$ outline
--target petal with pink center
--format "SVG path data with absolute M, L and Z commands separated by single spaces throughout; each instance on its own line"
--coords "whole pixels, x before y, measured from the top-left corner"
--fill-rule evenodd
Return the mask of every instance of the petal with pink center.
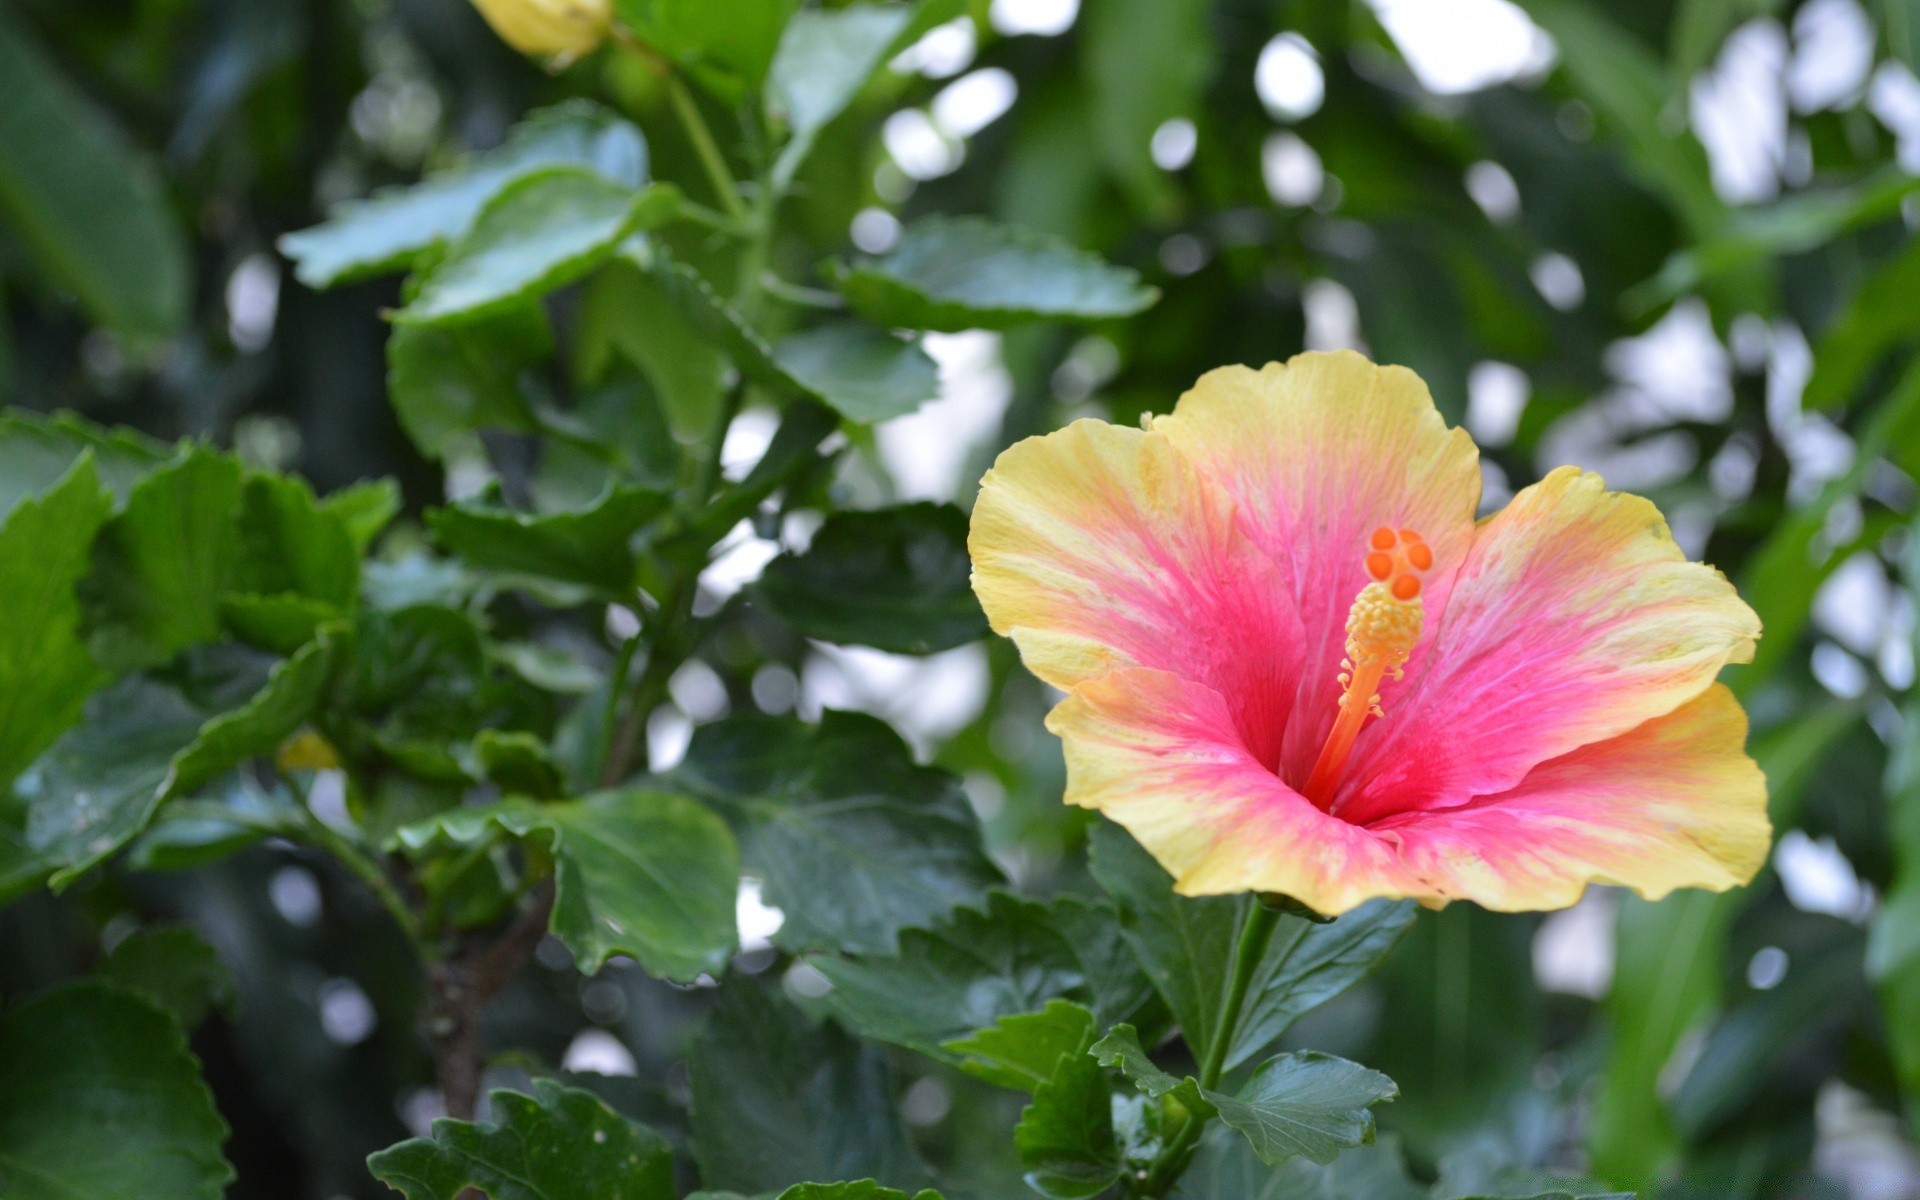
M 1481 484 L 1477 450 L 1465 431 L 1448 429 L 1420 378 L 1406 368 L 1377 366 L 1355 352 L 1307 353 L 1263 368 L 1227 367 L 1208 373 L 1181 399 L 1174 413 L 1152 423 L 1236 501 L 1240 521 L 1286 577 L 1306 640 L 1295 680 L 1295 717 L 1285 734 L 1283 775 L 1297 786 L 1303 784 L 1335 718 L 1346 612 L 1369 578 L 1364 563 L 1369 533 L 1382 526 L 1415 529 L 1433 549 L 1434 563 L 1425 580 L 1425 607 L 1431 615 L 1444 610 L 1454 573 L 1471 544 Z M 1418 670 L 1427 651 L 1415 650 L 1408 673 Z M 1381 693 L 1390 705 L 1398 688 L 1390 683 Z
M 1524 490 L 1479 529 L 1429 643 L 1429 656 L 1394 703 L 1361 735 L 1329 811 L 1361 825 L 1404 811 L 1451 807 L 1513 787 L 1539 763 L 1626 732 L 1700 694 L 1727 663 L 1749 661 L 1760 628 L 1758 619 L 1720 572 L 1686 560 L 1653 503 L 1634 495 L 1608 492 L 1599 476 L 1566 466 Z
M 1748 883 L 1766 859 L 1770 840 L 1765 777 L 1744 750 L 1747 716 L 1729 690 L 1717 684 L 1681 707 L 1611 740 L 1586 746 L 1537 767 L 1515 788 L 1456 809 L 1404 814 L 1376 824 L 1374 830 L 1400 843 L 1400 856 L 1407 869 L 1448 899 L 1467 899 L 1502 912 L 1560 909 L 1576 902 L 1588 882 L 1628 886 L 1652 900 L 1684 886 L 1720 890 Z
M 1080 686 L 1049 714 L 1048 727 L 1062 738 L 1068 773 L 1066 802 L 1096 809 L 1123 826 L 1174 876 L 1176 890 L 1187 896 L 1251 891 L 1282 892 L 1326 914 L 1341 913 L 1375 896 L 1429 896 L 1431 889 L 1403 864 L 1392 841 L 1322 813 L 1255 759 L 1237 737 L 1227 699 L 1212 689 L 1161 671 L 1126 668 Z
M 1064 690 L 1122 668 L 1166 669 L 1230 696 L 1234 725 L 1259 758 L 1274 762 L 1291 707 L 1300 640 L 1298 620 L 1273 565 L 1236 524 L 1233 501 L 1158 434 L 1085 419 L 1052 434 L 1023 441 L 1004 452 L 983 480 L 968 535 L 974 586 L 994 629 L 1014 638 L 1030 671 Z

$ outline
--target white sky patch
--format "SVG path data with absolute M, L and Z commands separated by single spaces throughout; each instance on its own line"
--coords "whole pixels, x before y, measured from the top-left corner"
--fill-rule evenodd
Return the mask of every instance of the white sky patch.
M 926 753 L 973 721 L 984 708 L 991 679 L 984 647 L 975 644 L 924 657 L 897 655 L 862 647 L 837 647 L 818 642 L 802 669 L 799 711 L 804 718 L 815 721 L 827 709 L 867 712 L 890 722 L 920 753 Z
M 1902 167 L 1910 173 L 1920 174 L 1920 82 L 1903 63 L 1889 61 L 1874 72 L 1867 94 L 1867 109 L 1895 136 L 1897 157 Z
M 1468 374 L 1468 408 L 1464 423 L 1479 444 L 1496 447 L 1509 444 L 1516 434 L 1531 393 L 1530 379 L 1522 369 L 1511 364 L 1488 360 L 1476 364 Z
M 941 396 L 912 414 L 881 424 L 875 432 L 879 453 L 903 500 L 950 500 L 959 495 L 967 473 L 978 445 L 997 430 L 1013 392 L 1013 383 L 1002 362 L 1000 336 L 983 330 L 948 334 L 929 334 L 921 344 L 940 368 Z
M 916 72 L 930 78 L 946 78 L 958 74 L 973 62 L 977 47 L 976 31 L 971 17 L 963 16 L 933 28 L 891 60 L 890 66 L 894 71 L 904 74 Z
M 1011 36 L 1022 35 L 1057 36 L 1071 28 L 1078 14 L 1080 0 L 993 0 L 988 19 L 997 32 Z
M 1299 34 L 1289 32 L 1276 35 L 1264 46 L 1257 61 L 1254 81 L 1257 95 L 1270 114 L 1279 120 L 1299 120 L 1317 111 L 1324 101 L 1325 81 L 1317 53 L 1308 41 Z
M 1276 203 L 1291 207 L 1304 207 L 1313 203 L 1321 194 L 1325 177 L 1321 159 L 1308 143 L 1290 131 L 1277 131 L 1268 136 L 1262 147 L 1262 171 L 1263 181 L 1270 196 Z
M 722 444 L 720 460 L 723 476 L 730 481 L 738 482 L 758 463 L 770 446 L 779 422 L 779 415 L 771 408 L 753 407 L 738 413 L 729 426 Z
M 765 902 L 763 896 L 763 886 L 759 879 L 750 876 L 741 878 L 736 903 L 736 920 L 741 952 L 748 953 L 771 948 L 773 936 L 784 926 L 785 915 L 782 910 Z
M 953 138 L 964 138 L 972 136 L 1007 112 L 1015 102 L 1018 92 L 1017 84 L 1010 72 L 998 67 L 988 67 L 968 73 L 942 89 L 933 99 L 930 109 L 933 120 L 942 132 Z
M 1795 829 L 1782 834 L 1772 858 L 1789 902 L 1802 911 L 1827 914 L 1862 923 L 1870 916 L 1875 905 L 1874 890 L 1860 879 L 1852 864 L 1829 837 L 1811 838 L 1803 831 Z
M 1438 95 L 1458 95 L 1544 74 L 1555 62 L 1556 49 L 1552 39 L 1517 6 L 1505 0 L 1368 0 L 1373 10 L 1423 87 Z
M 1197 130 L 1193 122 L 1185 118 L 1174 118 L 1166 121 L 1156 128 L 1150 140 L 1150 154 L 1156 165 L 1167 171 L 1177 171 L 1187 166 L 1192 160 L 1197 148 Z
M 1708 153 L 1715 192 L 1730 203 L 1753 203 L 1777 196 L 1787 143 L 1787 102 L 1783 79 L 1787 58 L 1787 38 L 1784 29 L 1772 19 L 1756 19 L 1740 26 L 1726 39 L 1712 68 L 1697 75 L 1689 88 L 1691 126 Z
M 701 591 L 718 600 L 725 600 L 759 578 L 765 567 L 782 549 L 778 542 L 757 536 L 751 523 L 743 518 L 721 543 L 718 551 L 700 575 L 699 584 Z
M 1615 963 L 1614 931 L 1617 895 L 1605 889 L 1590 887 L 1576 906 L 1550 914 L 1537 931 L 1532 944 L 1532 967 L 1537 984 L 1544 990 L 1599 1000 L 1606 995 L 1612 980 Z
M 1510 172 L 1499 163 L 1489 160 L 1483 160 L 1471 164 L 1465 173 L 1464 184 L 1470 196 L 1492 222 L 1505 224 L 1518 216 L 1521 202 L 1517 184 Z
M 634 1055 L 619 1039 L 604 1029 L 591 1028 L 580 1031 L 571 1041 L 564 1052 L 561 1065 L 568 1072 L 618 1077 L 632 1077 L 637 1075 L 637 1064 Z
M 1338 282 L 1328 279 L 1316 279 L 1308 282 L 1303 290 L 1302 302 L 1305 319 L 1305 344 L 1308 349 L 1327 350 L 1346 348 L 1367 352 L 1361 331 L 1358 306 L 1351 292 Z
M 1794 49 L 1787 76 L 1787 89 L 1795 110 L 1804 113 L 1848 107 L 1858 98 L 1874 64 L 1875 33 L 1867 14 L 1855 0 L 1811 0 L 1796 12 L 1792 29 Z

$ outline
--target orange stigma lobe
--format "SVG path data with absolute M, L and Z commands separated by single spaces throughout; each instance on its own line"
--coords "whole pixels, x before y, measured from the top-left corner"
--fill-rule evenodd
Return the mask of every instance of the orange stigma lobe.
M 1432 550 L 1414 530 L 1382 527 L 1370 534 L 1365 564 L 1372 581 L 1363 587 L 1350 608 L 1346 624 L 1346 659 L 1341 663 L 1339 711 L 1302 793 L 1308 800 L 1324 810 L 1329 808 L 1344 765 L 1367 718 L 1383 716 L 1377 688 L 1389 674 L 1397 680 L 1424 627 L 1423 575 L 1434 564 Z

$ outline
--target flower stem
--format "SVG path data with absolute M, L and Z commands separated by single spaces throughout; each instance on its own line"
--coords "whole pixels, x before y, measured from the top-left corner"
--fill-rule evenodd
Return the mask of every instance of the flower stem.
M 1198 1079 L 1203 1091 L 1217 1087 L 1236 1033 L 1252 978 L 1262 960 L 1281 913 L 1256 899 L 1242 922 L 1228 985 Z M 1206 1126 L 1206 1118 L 1192 1113 L 1185 1124 L 1163 1150 L 1136 1194 L 1157 1199 L 1166 1195 L 1188 1167 Z
M 667 95 L 693 146 L 725 212 L 736 222 L 745 225 L 750 219 L 750 214 L 739 194 L 739 189 L 695 100 L 677 73 L 668 73 L 665 82 Z

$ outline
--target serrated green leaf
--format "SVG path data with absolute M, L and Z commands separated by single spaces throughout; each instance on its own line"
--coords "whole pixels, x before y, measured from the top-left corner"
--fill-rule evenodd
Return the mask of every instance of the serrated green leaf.
M 631 600 L 636 581 L 636 559 L 631 543 L 636 533 L 667 508 L 671 499 L 659 490 L 621 486 L 605 493 L 591 507 L 575 512 L 532 514 L 468 504 L 431 511 L 427 521 L 439 541 L 473 567 L 507 575 L 557 581 L 591 588 L 612 599 Z
M 551 929 L 568 944 L 582 973 L 595 974 L 613 954 L 629 954 L 653 975 L 684 982 L 722 971 L 735 945 L 735 907 L 739 875 L 738 854 L 724 822 L 698 802 L 663 791 L 606 791 L 572 801 L 545 804 L 519 799 L 449 812 L 429 822 L 399 830 L 398 843 L 416 851 L 444 840 L 467 846 L 487 839 L 493 827 L 519 838 L 539 838 L 555 857 L 558 888 Z
M 692 73 L 702 86 L 729 105 L 736 105 L 761 87 L 790 15 L 797 9 L 800 0 L 738 0 L 722 6 L 699 0 L 616 0 L 616 11 L 621 19 L 642 41 Z
M 828 325 L 787 337 L 772 347 L 772 359 L 799 385 L 850 420 L 872 424 L 908 414 L 939 395 L 939 368 L 918 344 L 867 325 L 844 323 Z
M 107 522 L 93 546 L 92 568 L 80 586 L 90 644 L 98 661 L 113 670 L 161 665 L 187 646 L 216 639 L 221 629 L 220 600 L 230 588 L 241 556 L 238 522 L 242 484 L 242 471 L 236 459 L 196 446 L 181 457 L 145 477 L 132 487 L 124 509 Z
M 0 1016 L 0 1193 L 13 1200 L 218 1200 L 235 1175 L 220 1151 L 228 1133 L 177 1023 L 148 1001 L 101 983 L 67 985 Z
M 101 486 L 90 455 L 66 472 L 64 480 L 44 495 L 13 505 L 0 528 L 0 611 L 7 615 L 0 627 L 0 790 L 79 718 L 87 696 L 106 681 L 80 635 L 82 615 L 75 588 L 91 565 L 91 546 L 110 509 L 112 498 Z
M 813 955 L 807 960 L 835 985 L 823 1002 L 856 1032 L 950 1061 L 964 1051 L 952 1044 L 1012 1016 L 1040 1012 L 1054 999 L 1069 999 L 1086 1004 L 1107 1021 L 1127 1016 L 1142 997 L 1138 990 L 1109 991 L 1111 980 L 1102 976 L 1106 952 L 1118 938 L 1110 916 L 1102 927 L 1075 919 L 1081 914 L 1069 901 L 1044 906 L 997 892 L 988 896 L 984 912 L 962 907 L 944 924 L 901 932 L 897 953 L 859 956 Z
M 295 262 L 298 278 L 309 287 L 325 288 L 348 280 L 408 266 L 422 250 L 463 237 L 481 211 L 509 182 L 553 164 L 568 163 L 588 167 L 612 183 L 638 189 L 648 181 L 647 147 L 635 126 L 592 103 L 577 100 L 536 113 L 520 124 L 504 147 L 411 187 L 339 206 L 326 223 L 282 237 L 279 248 Z
M 1300 1016 L 1343 993 L 1370 974 L 1387 957 L 1412 926 L 1419 909 L 1410 901 L 1374 900 L 1325 924 L 1286 915 L 1278 922 L 1250 986 L 1224 1069 L 1229 1071 L 1255 1057 L 1274 1043 Z
M 363 555 L 403 508 L 404 503 L 398 483 L 389 477 L 358 482 L 331 493 L 321 501 L 321 508 L 342 521 L 357 552 Z
M 447 326 L 404 325 L 394 329 L 387 346 L 387 386 L 395 413 L 413 444 L 428 458 L 440 459 L 462 436 L 485 430 L 535 432 L 540 422 L 521 389 L 520 375 L 552 354 L 552 338 L 543 309 L 526 304 L 471 323 Z
M 925 654 L 948 649 L 986 636 L 987 622 L 971 589 L 966 516 L 957 507 L 922 503 L 866 512 L 841 512 L 829 517 L 804 553 L 783 555 L 769 564 L 751 593 L 760 603 L 808 637 L 837 643 L 865 645 L 899 653 Z
M 99 977 L 121 988 L 143 996 L 174 1016 L 184 1030 L 196 1028 L 214 1009 L 231 1012 L 237 1000 L 233 975 L 214 949 L 192 929 L 183 925 L 150 925 L 136 930 L 117 943 L 95 971 Z
M 764 879 L 764 895 L 787 915 L 776 940 L 791 950 L 891 951 L 899 929 L 938 921 L 958 905 L 975 903 L 1000 877 L 981 849 L 976 821 L 955 777 L 915 764 L 906 746 L 887 725 L 863 714 L 827 713 L 816 729 L 792 718 L 737 717 L 701 726 L 672 782 L 727 808 L 740 832 L 743 861 Z
M 464 323 L 508 311 L 588 274 L 609 258 L 626 235 L 667 221 L 678 210 L 678 192 L 669 185 L 656 184 L 638 192 L 586 168 L 564 165 L 540 168 L 509 183 L 480 212 L 470 229 L 421 280 L 412 301 L 393 316 L 401 324 Z
M 942 1048 L 961 1057 L 960 1068 L 976 1077 L 1005 1089 L 1032 1092 L 1052 1077 L 1062 1056 L 1085 1054 L 1094 1043 L 1095 1017 L 1085 1006 L 1054 998 L 1041 1011 L 1009 1015 L 965 1038 L 947 1041 Z
M 170 448 L 130 430 L 101 428 L 70 414 L 40 415 L 10 409 L 0 416 L 0 519 L 11 512 L 22 500 L 44 493 L 65 479 L 82 454 L 90 452 L 99 481 L 112 495 L 116 505 L 124 503 L 133 485 L 169 458 Z
M 834 268 L 834 283 L 858 313 L 885 327 L 933 330 L 1004 329 L 1040 319 L 1088 320 L 1127 316 L 1146 310 L 1159 298 L 1156 289 L 1142 285 L 1136 272 L 1109 264 L 1053 236 L 997 224 L 975 217 L 928 217 L 906 228 L 896 248 L 884 256 Z
M 1140 1091 L 1157 1100 L 1172 1093 L 1192 1113 L 1205 1117 L 1212 1117 L 1217 1112 L 1211 1093 L 1203 1091 L 1194 1079 L 1177 1077 L 1156 1066 L 1140 1043 L 1137 1033 L 1131 1025 L 1119 1024 L 1091 1046 L 1089 1052 L 1101 1065 L 1119 1069 Z
M 1051 1076 L 1036 1088 L 1031 1102 L 1023 1111 L 1013 1137 L 1030 1187 L 1053 1200 L 1091 1200 L 1111 1187 L 1120 1177 L 1123 1156 L 1113 1126 L 1111 1093 L 1104 1068 L 1084 1053 L 1061 1056 Z
M 189 314 L 192 278 L 187 241 L 155 165 L 136 151 L 110 115 L 64 77 L 15 17 L 0 18 L 0 207 L 11 230 L 26 243 L 51 281 L 76 295 L 94 318 L 124 338 L 144 342 L 156 341 L 180 328 Z
M 693 1151 L 706 1186 L 746 1193 L 771 1192 L 814 1179 L 868 1179 L 909 1190 L 925 1184 L 927 1172 L 912 1150 L 896 1109 L 886 1054 L 862 1046 L 830 1023 L 814 1026 L 794 1008 L 749 979 L 736 976 L 727 982 L 691 1057 Z
M 306 482 L 294 476 L 251 474 L 245 478 L 239 509 L 239 557 L 232 586 L 241 593 L 260 596 L 291 595 L 314 600 L 344 616 L 357 596 L 360 553 L 345 519 L 321 505 Z
M 1372 1141 L 1375 1132 L 1372 1105 L 1393 1099 L 1399 1091 L 1388 1077 L 1346 1060 L 1311 1051 L 1283 1054 L 1263 1063 L 1234 1097 L 1208 1091 L 1205 1096 L 1217 1108 L 1221 1121 L 1245 1135 L 1262 1161 L 1272 1165 L 1296 1154 L 1320 1163 L 1330 1162 L 1344 1149 Z
M 500 1089 L 489 1096 L 496 1123 L 484 1124 L 443 1118 L 434 1122 L 431 1138 L 415 1138 L 369 1156 L 368 1169 L 410 1200 L 454 1200 L 469 1186 L 496 1200 L 675 1200 L 671 1147 L 662 1136 L 619 1115 L 591 1093 L 536 1079 L 532 1096 Z

